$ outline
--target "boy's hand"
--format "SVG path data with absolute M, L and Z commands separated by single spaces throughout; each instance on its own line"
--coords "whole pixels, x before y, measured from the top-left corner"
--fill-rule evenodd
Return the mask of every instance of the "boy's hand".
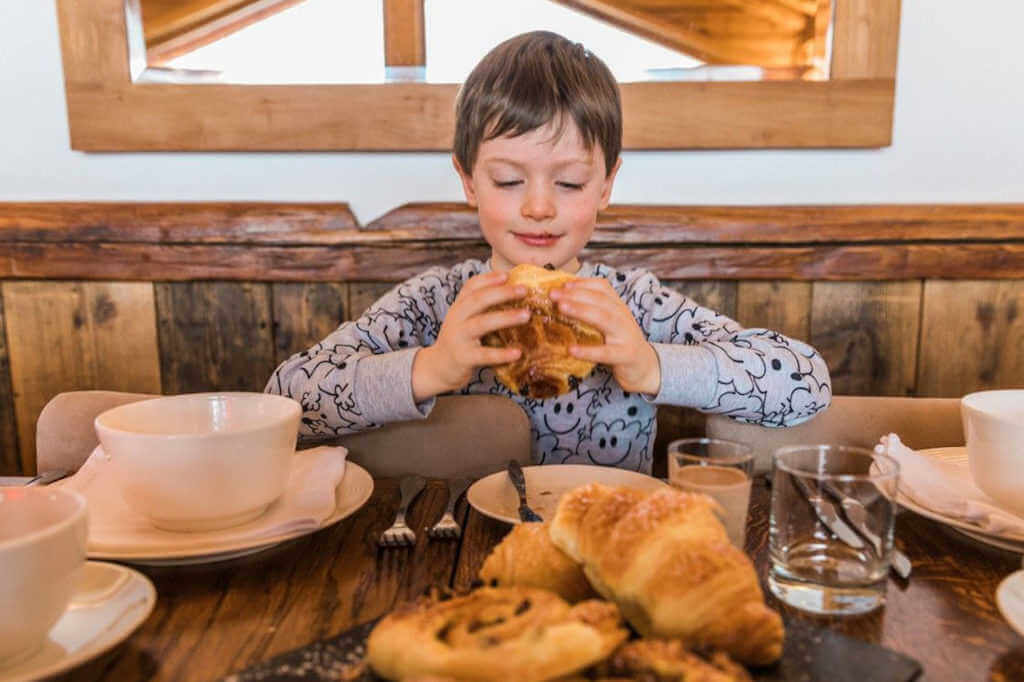
M 467 281 L 445 316 L 436 343 L 417 352 L 412 371 L 412 385 L 414 400 L 420 402 L 430 397 L 465 387 L 479 367 L 508 363 L 517 359 L 522 354 L 519 348 L 490 348 L 482 345 L 481 338 L 488 333 L 503 328 L 524 324 L 531 317 L 528 309 L 514 309 L 491 312 L 484 312 L 492 306 L 524 297 L 527 293 L 525 287 L 506 286 L 507 272 L 497 271 L 474 276 Z
M 550 292 L 550 296 L 557 304 L 560 312 L 594 326 L 604 334 L 605 344 L 598 346 L 570 346 L 570 354 L 575 357 L 609 366 L 616 380 L 625 391 L 652 394 L 658 394 L 661 385 L 660 364 L 656 353 L 628 308 L 606 279 L 598 277 L 573 280 Z

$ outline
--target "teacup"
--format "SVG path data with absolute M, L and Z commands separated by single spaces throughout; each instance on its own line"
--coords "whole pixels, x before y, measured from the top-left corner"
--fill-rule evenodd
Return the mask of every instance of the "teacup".
M 43 487 L 0 487 L 0 670 L 35 653 L 46 640 L 46 636 L 65 611 L 73 593 L 78 570 L 86 560 L 87 522 L 86 500 L 72 491 Z
M 291 398 L 261 393 L 211 393 L 170 396 L 122 405 L 100 414 L 95 420 L 96 431 L 126 504 L 159 528 L 175 531 L 206 531 L 239 525 L 257 517 L 284 493 L 296 444 L 301 406 Z
M 975 483 L 980 490 L 1011 512 L 1024 516 L 1024 389 L 983 391 L 969 394 L 961 398 L 961 413 L 967 444 L 969 469 Z

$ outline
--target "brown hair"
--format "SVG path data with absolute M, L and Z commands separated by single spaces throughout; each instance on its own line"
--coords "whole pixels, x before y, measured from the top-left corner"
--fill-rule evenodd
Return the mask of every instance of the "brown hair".
M 521 135 L 555 121 L 560 133 L 568 115 L 576 125 L 588 150 L 596 142 L 602 147 L 607 175 L 615 165 L 621 148 L 622 126 L 621 102 L 617 84 L 608 67 L 580 44 L 548 31 L 533 31 L 506 40 L 488 53 L 472 71 L 460 90 L 456 102 L 456 123 L 454 141 L 454 155 L 465 172 L 470 175 L 481 143 L 498 137 Z

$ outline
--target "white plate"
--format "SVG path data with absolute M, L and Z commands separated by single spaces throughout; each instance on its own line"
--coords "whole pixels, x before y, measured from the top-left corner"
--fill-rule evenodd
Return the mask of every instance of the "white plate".
M 1003 540 L 996 537 L 983 534 L 979 532 L 969 531 L 962 528 L 951 528 L 955 532 L 965 535 L 978 542 L 1019 554 L 1024 554 L 1024 542 L 1016 542 L 1009 540 Z
M 0 682 L 18 682 L 59 674 L 83 663 L 114 647 L 133 633 L 148 617 L 156 603 L 156 592 L 152 583 L 145 576 L 130 568 L 108 563 L 87 561 L 81 569 L 69 607 L 50 632 L 46 641 L 38 652 L 10 668 L 0 667 Z
M 899 491 L 896 500 L 898 504 L 920 515 L 952 527 L 982 542 L 1006 549 L 1012 543 L 1024 543 L 1024 535 L 1013 533 L 990 533 L 969 522 L 948 516 L 919 505 Z M 922 455 L 934 458 L 945 467 L 948 474 L 970 480 L 970 474 L 968 469 L 966 447 L 947 447 L 922 450 L 917 452 Z M 1021 551 L 1015 548 L 1011 551 Z
M 204 533 L 188 533 L 179 545 L 136 551 L 89 551 L 90 558 L 110 559 L 145 565 L 161 566 L 199 564 L 226 560 L 265 550 L 289 540 L 308 535 L 334 524 L 351 515 L 364 505 L 372 494 L 374 486 L 372 477 L 366 470 L 353 462 L 347 460 L 344 476 L 336 491 L 336 509 L 318 528 L 309 528 L 268 536 L 232 541 L 213 547 L 202 542 Z
M 996 600 L 998 608 L 1011 627 L 1024 637 L 1024 570 L 1018 570 L 1007 577 L 1001 582 L 996 591 Z
M 612 467 L 567 464 L 563 465 L 547 465 L 522 467 L 526 483 L 527 501 L 530 507 L 546 521 L 551 520 L 561 497 L 565 492 L 589 483 L 599 483 L 611 486 L 625 486 L 648 490 L 656 490 L 668 485 L 663 481 L 641 473 Z M 477 481 L 467 491 L 467 501 L 481 513 L 492 518 L 512 524 L 520 523 L 518 512 L 518 495 L 506 472 L 501 470 Z

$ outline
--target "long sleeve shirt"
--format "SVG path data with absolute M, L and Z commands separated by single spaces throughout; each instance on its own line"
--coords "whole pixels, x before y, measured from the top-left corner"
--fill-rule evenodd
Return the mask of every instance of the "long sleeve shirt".
M 643 269 L 616 270 L 606 265 L 584 263 L 577 276 L 606 278 L 624 301 L 659 357 L 662 386 L 656 396 L 624 392 L 607 368 L 601 365 L 564 395 L 543 400 L 519 396 L 500 383 L 490 367 L 480 368 L 461 394 L 503 394 L 518 403 L 530 418 L 533 443 L 532 457 L 536 463 L 582 463 L 614 466 L 650 473 L 656 432 L 656 405 L 664 404 L 691 407 L 703 412 L 725 414 L 742 421 L 775 427 L 799 424 L 827 407 L 831 400 L 830 376 L 823 358 L 807 344 L 766 329 L 744 329 L 734 321 L 662 285 L 652 273 Z M 489 262 L 468 260 L 449 268 L 435 267 L 396 286 L 354 321 L 345 322 L 318 344 L 289 358 L 276 369 L 264 390 L 293 398 L 302 404 L 301 437 L 327 439 L 396 421 L 426 418 L 435 402 L 432 398 L 416 404 L 412 390 L 412 365 L 418 349 L 435 343 L 446 313 L 469 278 L 490 270 Z

